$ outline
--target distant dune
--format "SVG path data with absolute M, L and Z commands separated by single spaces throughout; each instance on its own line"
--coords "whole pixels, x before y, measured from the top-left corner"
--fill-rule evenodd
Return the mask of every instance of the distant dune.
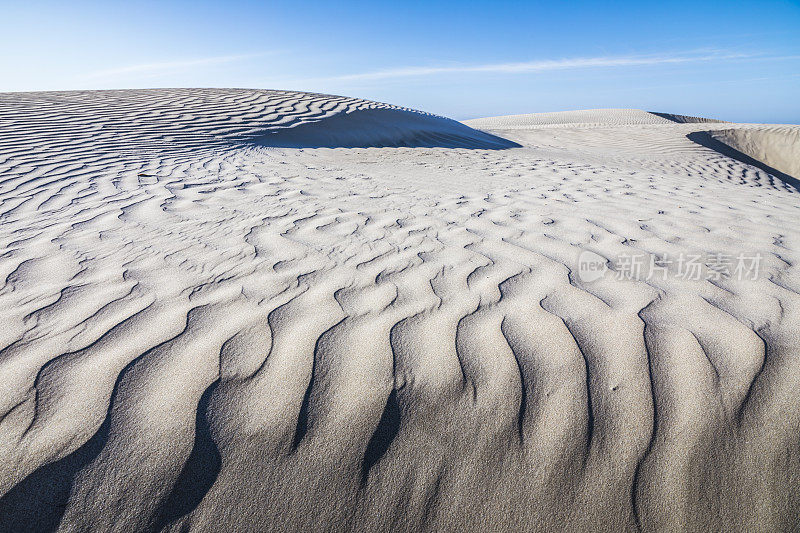
M 538 126 L 552 126 L 567 127 L 571 125 L 629 125 L 652 124 L 687 123 L 723 123 L 724 121 L 706 118 L 664 113 L 650 112 L 637 109 L 595 109 L 591 110 L 583 110 L 527 114 L 483 118 L 464 121 L 464 123 L 476 128 L 489 129 L 522 129 Z
M 0 93 L 0 532 L 50 531 L 784 531 L 800 529 L 800 194 L 788 175 L 796 171 L 798 127 L 688 121 L 638 110 L 591 110 L 455 121 L 421 112 L 359 99 L 298 92 L 222 89 Z M 750 157 L 729 157 L 720 143 Z
M 618 125 L 641 124 L 668 124 L 676 121 L 661 115 L 637 109 L 594 109 L 586 110 L 525 114 L 483 118 L 464 121 L 464 123 L 472 127 L 484 129 L 523 129 L 535 126 L 567 126 L 580 124 L 591 125 Z

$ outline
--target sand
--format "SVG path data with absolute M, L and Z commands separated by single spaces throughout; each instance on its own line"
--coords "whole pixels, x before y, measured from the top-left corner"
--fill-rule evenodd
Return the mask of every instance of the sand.
M 715 140 L 723 143 L 746 157 L 753 158 L 757 164 L 762 163 L 764 169 L 773 174 L 781 173 L 800 179 L 800 128 L 789 126 L 777 126 L 757 128 L 712 130 L 706 133 Z M 733 157 L 743 158 L 737 154 L 729 154 Z
M 0 106 L 0 437 L 0 531 L 451 531 L 792 530 L 800 517 L 800 195 L 788 180 L 692 140 L 693 134 L 766 139 L 777 129 L 796 138 L 798 127 L 673 120 L 640 110 L 602 110 L 483 119 L 460 124 L 442 117 L 358 99 L 282 91 L 174 90 L 0 94 Z M 720 258 L 759 258 L 758 271 L 714 273 Z M 664 268 L 644 275 L 626 270 L 623 259 L 633 256 Z M 687 276 L 680 262 L 697 255 L 703 275 Z M 769 143 L 769 166 L 787 157 L 776 140 Z M 588 258 L 604 269 L 597 278 L 585 266 Z

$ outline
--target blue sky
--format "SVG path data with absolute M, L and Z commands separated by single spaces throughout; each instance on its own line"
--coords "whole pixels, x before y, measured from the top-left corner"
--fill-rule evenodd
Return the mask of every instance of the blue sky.
M 4 1 L 0 11 L 0 91 L 167 87 L 244 87 L 303 90 L 357 96 L 412 107 L 461 119 L 492 115 L 606 107 L 631 107 L 744 121 L 800 123 L 800 1 L 721 2 L 382 2 L 197 2 L 70 2 Z

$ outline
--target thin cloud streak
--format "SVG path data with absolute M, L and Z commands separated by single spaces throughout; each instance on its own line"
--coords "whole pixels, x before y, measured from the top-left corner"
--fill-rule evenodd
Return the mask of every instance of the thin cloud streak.
M 446 74 L 477 73 L 490 73 L 511 74 L 589 68 L 608 68 L 701 62 L 742 59 L 754 57 L 750 54 L 718 53 L 701 55 L 651 56 L 594 57 L 493 64 L 428 67 L 407 67 L 320 78 L 312 81 L 361 81 Z
M 132 74 L 156 74 L 165 71 L 191 68 L 196 67 L 217 65 L 241 61 L 261 56 L 265 54 L 245 54 L 243 55 L 234 55 L 210 57 L 186 60 L 162 62 L 157 62 L 127 66 L 99 71 L 88 74 L 88 78 L 103 78 L 121 76 Z

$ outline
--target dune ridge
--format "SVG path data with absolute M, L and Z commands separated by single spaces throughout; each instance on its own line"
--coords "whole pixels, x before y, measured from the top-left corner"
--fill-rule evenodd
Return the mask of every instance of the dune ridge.
M 792 530 L 800 515 L 800 401 L 800 243 L 798 191 L 774 175 L 691 141 L 686 134 L 708 130 L 708 124 L 676 123 L 656 116 L 604 113 L 606 123 L 537 127 L 553 117 L 488 130 L 521 146 L 507 150 L 466 147 L 281 148 L 260 143 L 266 126 L 347 117 L 340 97 L 273 91 L 188 90 L 0 94 L 0 243 L 0 454 L 0 531 L 251 531 L 403 531 Z M 687 279 L 679 275 L 678 257 L 761 256 L 758 276 Z M 667 265 L 664 277 L 626 277 L 615 260 L 632 255 Z M 588 251 L 611 265 L 608 274 L 589 282 L 580 275 L 580 257 Z

